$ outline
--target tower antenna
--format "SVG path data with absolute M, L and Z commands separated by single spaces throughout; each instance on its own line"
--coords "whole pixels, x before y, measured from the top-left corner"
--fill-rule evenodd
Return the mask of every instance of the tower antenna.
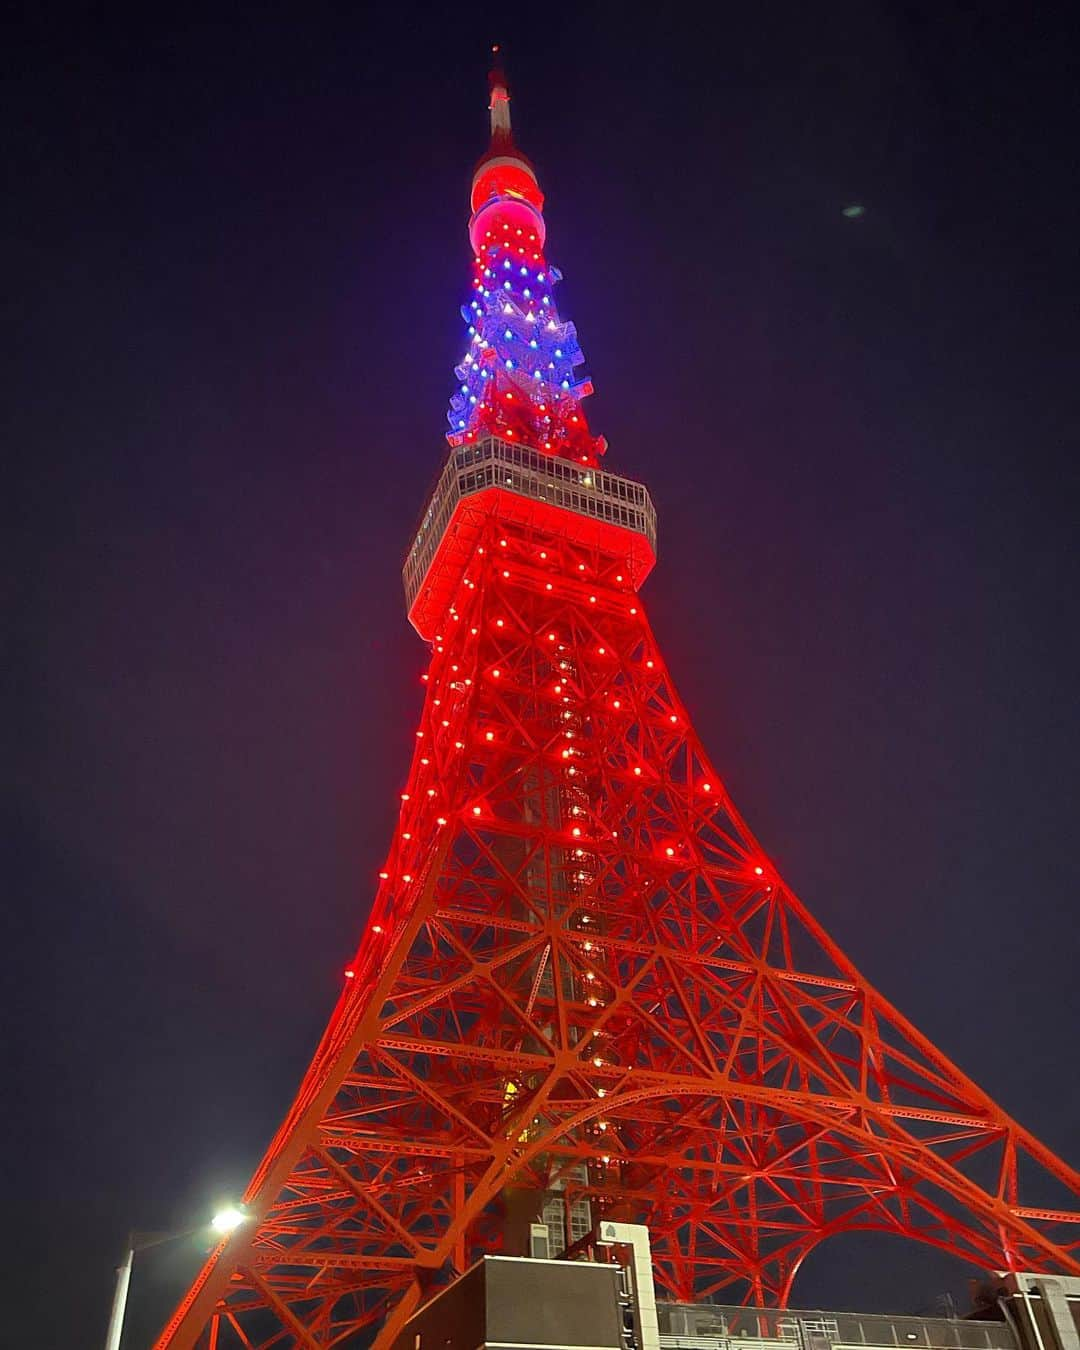
M 491 67 L 489 73 L 489 86 L 490 94 L 489 105 L 492 148 L 510 146 L 513 140 L 510 113 L 510 100 L 507 81 L 504 68 L 501 43 L 492 45 Z

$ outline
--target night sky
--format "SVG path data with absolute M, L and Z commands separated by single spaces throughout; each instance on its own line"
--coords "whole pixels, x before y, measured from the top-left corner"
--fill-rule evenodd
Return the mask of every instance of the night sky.
M 129 1228 L 183 1228 L 242 1190 L 304 1071 L 363 925 L 412 749 L 426 651 L 405 621 L 398 569 L 444 452 L 444 412 L 463 344 L 468 179 L 485 142 L 487 45 L 506 44 L 516 131 L 548 194 L 549 255 L 566 273 L 559 306 L 576 323 L 598 393 L 588 408 L 613 470 L 646 480 L 659 507 L 661 560 L 643 595 L 681 690 L 720 772 L 781 871 L 871 979 L 997 1100 L 1075 1165 L 1080 1159 L 1077 788 L 1077 286 L 1076 90 L 1067 6 L 842 3 L 634 10 L 605 3 L 555 10 L 471 6 L 331 6 L 35 10 L 6 45 L 5 330 L 14 343 L 2 427 L 13 460 L 16 723 L 7 779 L 6 1029 L 5 1346 L 93 1348 L 103 1340 L 114 1266 Z M 819 1247 L 796 1282 L 795 1303 L 924 1311 L 971 1272 L 930 1249 L 864 1236 Z M 125 1350 L 142 1350 L 200 1261 L 188 1239 L 137 1263 Z

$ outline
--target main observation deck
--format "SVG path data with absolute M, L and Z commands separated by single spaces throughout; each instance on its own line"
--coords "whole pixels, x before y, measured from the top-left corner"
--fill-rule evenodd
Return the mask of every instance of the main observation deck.
M 452 452 L 424 513 L 403 568 L 403 582 L 410 621 L 423 638 L 430 640 L 453 598 L 486 516 L 496 512 L 505 519 L 550 529 L 564 537 L 625 559 L 635 590 L 655 565 L 657 532 L 655 509 L 647 489 L 640 483 L 491 436 Z

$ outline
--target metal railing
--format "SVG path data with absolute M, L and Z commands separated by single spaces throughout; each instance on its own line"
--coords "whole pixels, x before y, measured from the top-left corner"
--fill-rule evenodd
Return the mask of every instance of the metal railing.
M 662 1350 L 788 1350 L 855 1350 L 864 1346 L 871 1350 L 897 1347 L 901 1350 L 1017 1350 L 1015 1338 L 1006 1323 L 998 1322 L 837 1311 L 760 1309 L 733 1305 L 658 1303 Z
M 550 503 L 589 518 L 617 525 L 643 535 L 656 552 L 656 514 L 651 498 L 643 484 L 597 469 L 591 469 L 493 436 L 452 452 L 424 513 L 403 568 L 403 580 L 408 604 L 411 608 L 457 504 L 465 497 L 495 486 L 530 499 Z

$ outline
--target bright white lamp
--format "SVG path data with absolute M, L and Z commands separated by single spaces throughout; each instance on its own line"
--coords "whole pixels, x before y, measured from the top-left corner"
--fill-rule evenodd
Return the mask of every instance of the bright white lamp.
M 229 1206 L 215 1213 L 210 1224 L 216 1232 L 223 1235 L 232 1232 L 243 1222 L 246 1216 L 241 1210 L 234 1206 Z

